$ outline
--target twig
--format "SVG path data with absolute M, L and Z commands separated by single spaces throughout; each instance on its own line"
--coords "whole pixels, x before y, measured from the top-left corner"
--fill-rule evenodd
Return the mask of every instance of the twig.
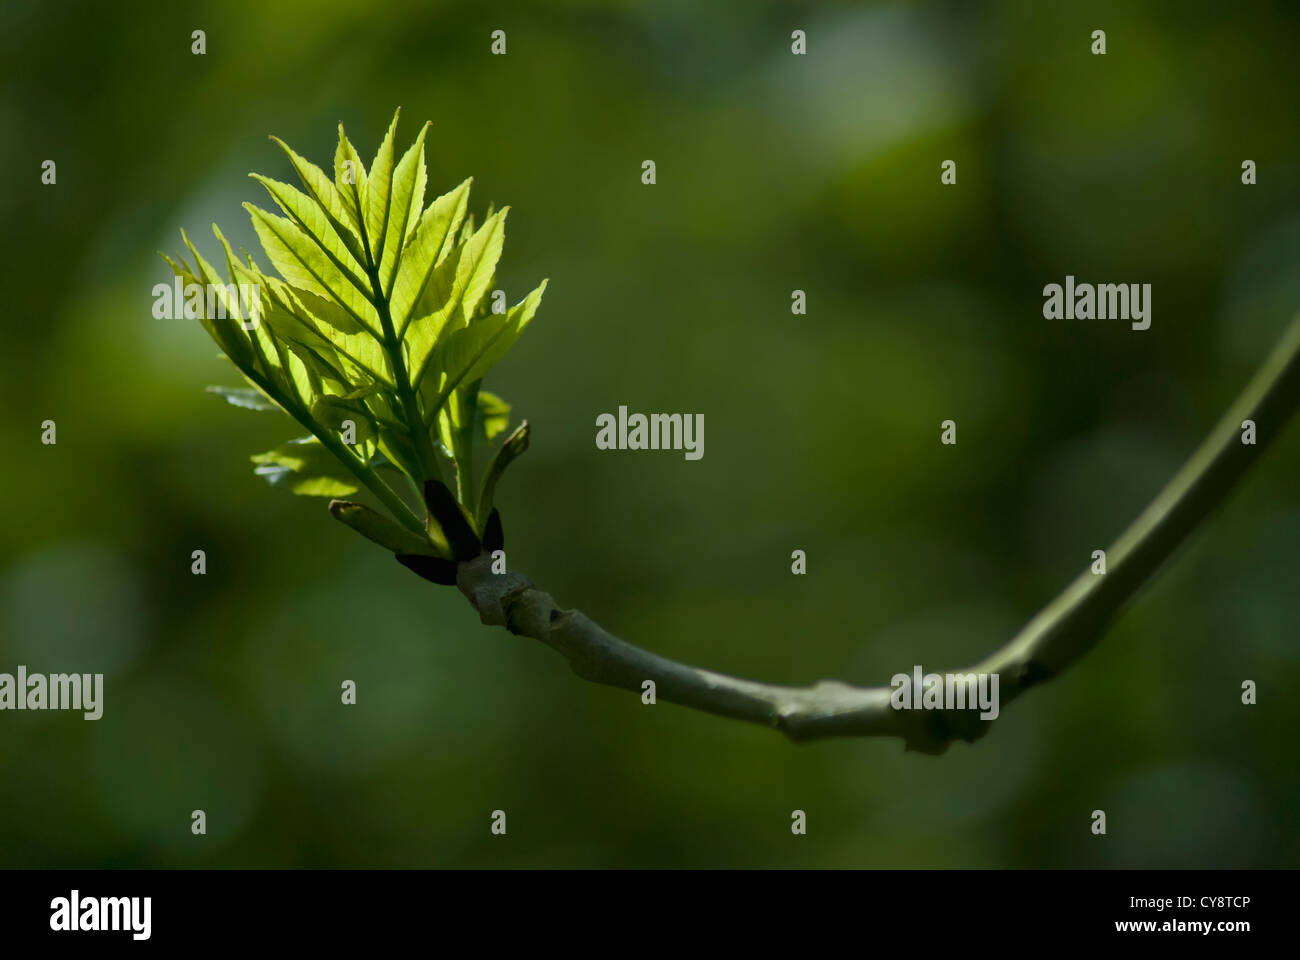
M 898 736 L 909 749 L 939 755 L 955 738 L 973 742 L 991 726 L 976 710 L 894 710 L 889 687 L 857 687 L 827 680 L 808 687 L 777 686 L 744 680 L 685 665 L 634 646 L 609 633 L 578 610 L 559 610 L 549 594 L 534 588 L 528 578 L 516 573 L 493 574 L 487 552 L 458 565 L 457 586 L 479 613 L 483 623 L 506 626 L 511 632 L 540 640 L 559 652 L 582 679 L 640 692 L 646 680 L 654 681 L 658 698 L 704 711 L 777 728 L 795 742 L 841 736 Z M 1300 403 L 1300 320 L 1293 321 L 1266 362 L 1194 455 L 1108 550 L 1106 574 L 1083 573 L 996 653 L 963 673 L 998 674 L 1001 706 L 1054 676 L 1084 655 L 1100 637 L 1109 621 L 1219 503 L 1277 435 Z M 1256 424 L 1257 443 L 1242 443 L 1242 423 L 1249 418 Z

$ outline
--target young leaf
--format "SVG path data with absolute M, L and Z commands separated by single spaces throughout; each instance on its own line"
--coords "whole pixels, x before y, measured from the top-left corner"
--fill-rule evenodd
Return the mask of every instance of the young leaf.
M 273 411 L 282 409 L 261 391 L 254 388 L 236 388 L 220 386 L 207 386 L 206 391 L 221 396 L 229 403 L 234 406 L 246 409 L 261 411 Z
M 511 405 L 496 395 L 487 391 L 479 390 L 477 397 L 477 407 L 475 418 L 476 434 L 481 439 L 489 441 L 508 427 Z
M 367 177 L 365 187 L 361 193 L 371 262 L 377 265 L 382 263 L 387 234 L 393 186 L 394 137 L 400 111 L 399 107 L 392 120 Z M 406 211 L 402 213 L 402 226 L 405 226 Z
M 209 316 L 206 309 L 201 309 L 198 318 L 209 334 L 226 355 L 241 371 L 248 372 L 254 366 L 254 354 L 247 334 L 241 330 L 239 322 L 226 311 L 226 317 Z M 165 258 L 187 289 L 191 283 L 202 286 L 208 282 L 206 276 L 190 270 L 183 260 L 179 264 L 169 258 Z M 182 236 L 188 247 L 193 248 L 183 230 Z M 200 257 L 200 270 L 204 266 Z
M 320 441 L 314 438 L 304 438 L 286 443 L 270 451 L 250 457 L 256 465 L 254 472 L 273 485 L 287 486 L 294 494 L 303 495 L 339 497 L 354 493 L 360 488 L 356 481 Z
M 246 203 L 255 230 L 273 265 L 290 284 L 321 296 L 338 304 L 374 336 L 379 337 L 380 320 L 373 304 L 354 278 L 347 275 L 329 258 L 325 251 L 293 222 Z
M 322 170 L 299 155 L 278 138 L 270 138 L 279 145 L 289 158 L 307 193 L 321 209 L 357 264 L 361 263 L 364 258 L 360 237 L 348 213 L 343 199 L 334 183 Z
M 479 303 L 491 287 L 504 241 L 504 219 L 508 212 L 508 207 L 495 215 L 468 239 L 461 242 L 449 256 L 446 266 L 439 265 L 415 308 L 414 316 L 424 318 L 413 322 L 430 324 L 435 330 L 453 332 L 468 325 L 474 317 Z M 420 379 L 422 372 L 414 365 L 413 383 Z M 453 256 L 455 265 L 453 273 L 450 268 Z
M 466 323 L 474 316 L 482 299 L 492 287 L 495 277 L 495 270 L 503 249 L 505 220 L 510 208 L 505 206 L 498 213 L 489 216 L 482 228 L 469 239 L 458 265 L 456 282 L 461 294 L 461 313 Z
M 382 248 L 382 256 L 379 260 L 379 275 L 381 290 L 385 296 L 391 296 L 406 237 L 418 222 L 419 205 L 422 201 L 425 173 L 423 149 L 425 137 L 430 125 L 426 124 L 421 130 L 415 143 L 410 147 L 397 166 L 392 179 L 391 207 Z
M 462 557 L 480 548 L 476 531 L 491 516 L 490 501 L 502 468 L 526 445 L 526 430 L 514 434 L 487 471 L 481 512 L 472 509 L 474 436 L 492 438 L 507 428 L 510 405 L 479 388 L 482 378 L 512 345 L 536 311 L 546 282 L 503 316 L 484 310 L 503 247 L 506 210 L 489 207 L 480 229 L 468 209 L 470 179 L 424 206 L 427 184 L 424 156 L 428 123 L 399 158 L 395 140 L 399 111 L 390 124 L 368 173 L 340 124 L 332 177 L 276 139 L 300 179 L 303 189 L 254 173 L 284 216 L 247 204 L 254 228 L 278 277 L 267 275 L 247 251 L 239 258 L 214 226 L 226 256 L 229 284 L 182 234 L 195 262 L 166 260 L 183 282 L 207 288 L 207 302 L 189 308 L 248 381 L 250 387 L 217 389 L 229 402 L 258 409 L 281 408 L 314 435 L 254 457 L 259 475 L 304 494 L 337 495 L 365 487 L 391 511 L 401 527 L 440 553 Z M 388 484 L 388 470 L 401 471 L 426 497 L 427 517 L 422 522 Z M 454 462 L 459 500 L 443 484 L 440 451 Z M 372 530 L 378 529 L 362 508 L 338 508 Z M 246 287 L 257 291 L 251 303 L 239 301 Z M 356 435 L 338 430 L 350 419 Z M 388 530 L 379 538 L 395 544 Z
M 529 443 L 530 430 L 528 422 L 524 421 L 505 441 L 492 460 L 484 477 L 476 514 L 477 521 L 482 527 L 495 509 L 493 504 L 496 486 L 507 467 L 527 450 Z
M 364 298 L 368 298 L 370 294 L 362 259 L 354 255 L 332 222 L 325 209 L 316 201 L 291 186 L 257 174 L 249 176 L 262 184 L 288 218 L 319 246 L 340 274 L 351 283 Z
M 436 199 L 422 215 L 398 267 L 391 293 L 392 318 L 398 335 L 404 336 L 416 304 L 420 300 L 433 277 L 435 268 L 444 261 L 453 247 L 455 233 L 466 214 L 472 178 L 464 181 L 453 190 Z
M 427 377 L 420 387 L 427 398 L 426 410 L 430 419 L 437 414 L 451 392 L 462 384 L 480 380 L 504 355 L 518 338 L 535 313 L 547 284 L 545 279 L 541 285 L 505 314 L 486 314 L 467 326 L 441 337 L 427 364 L 427 369 L 439 378 L 436 392 L 429 392 L 434 377 Z
M 335 184 L 350 219 L 359 236 L 364 230 L 363 208 L 361 202 L 366 181 L 366 171 L 359 155 L 347 138 L 342 123 L 338 126 L 339 140 L 335 157 Z
M 363 402 L 330 395 L 315 397 L 310 408 L 313 419 L 324 427 L 337 432 L 341 430 L 345 423 L 350 422 L 355 435 L 354 441 L 355 447 L 362 459 L 368 462 L 376 452 L 377 428 Z
M 419 555 L 436 555 L 432 546 L 428 541 L 405 529 L 365 505 L 336 499 L 330 502 L 329 511 L 336 518 L 372 541 L 398 554 Z

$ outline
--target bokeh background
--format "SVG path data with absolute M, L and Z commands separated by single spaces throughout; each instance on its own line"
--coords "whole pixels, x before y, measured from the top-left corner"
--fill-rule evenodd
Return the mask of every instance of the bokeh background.
M 257 2 L 114 4 L 17 0 L 0 8 L 0 183 L 5 307 L 0 369 L 0 670 L 105 672 L 105 717 L 92 724 L 71 713 L 0 713 L 0 866 L 495 866 L 658 867 L 1295 866 L 1300 859 L 1300 643 L 1300 425 L 1292 427 L 1232 498 L 1075 669 L 1008 708 L 986 739 L 933 758 L 875 739 L 792 746 L 773 732 L 584 684 L 543 646 L 481 625 L 458 593 L 422 582 L 326 515 L 324 502 L 272 490 L 252 475 L 248 457 L 298 433 L 285 417 L 235 410 L 202 388 L 238 382 L 196 322 L 153 320 L 151 294 L 184 227 L 212 255 L 211 221 L 253 248 L 243 200 L 270 205 L 248 171 L 293 179 L 271 132 L 322 164 L 332 159 L 338 120 L 368 159 L 398 104 L 404 143 L 430 118 L 430 192 L 476 176 L 473 206 L 513 204 L 499 281 L 514 301 L 544 276 L 552 280 L 536 322 L 487 382 L 534 424 L 534 445 L 500 490 L 511 565 L 633 642 L 694 664 L 775 682 L 881 682 L 916 663 L 941 670 L 971 663 L 1004 641 L 1123 528 L 1201 440 L 1300 305 L 1300 131 L 1296 100 L 1300 13 L 1288 2 L 613 3 Z M 1044 321 L 1041 288 L 1070 273 L 1084 281 L 1153 283 L 1153 327 L 1137 335 L 1122 321 Z M 706 456 L 596 451 L 594 417 L 617 408 L 704 413 Z M 489 835 L 489 813 L 507 810 L 509 835 Z M 956 448 L 937 442 L 944 418 L 960 425 Z M 1259 706 L 1240 705 L 1241 680 L 1258 682 Z M 808 811 L 809 835 L 790 835 L 792 809 Z M 808 316 L 791 316 L 791 290 L 807 290 Z M 942 160 L 957 160 L 957 186 L 939 185 Z M 340 706 L 342 680 L 358 682 L 359 704 Z M 1108 811 L 1108 837 L 1088 831 L 1095 808 Z M 492 30 L 506 30 L 508 55 L 489 55 Z M 207 811 L 208 836 L 189 833 L 194 808 Z M 791 55 L 791 30 L 807 31 L 808 55 Z M 794 548 L 808 551 L 808 575 L 790 574 Z M 207 550 L 208 575 L 190 574 L 193 549 Z M 1241 185 L 1242 160 L 1258 163 L 1258 186 Z M 57 446 L 39 444 L 44 419 L 57 421 Z M 191 55 L 191 30 L 206 30 L 207 55 Z M 1107 30 L 1107 56 L 1088 52 L 1096 28 Z M 642 160 L 657 161 L 658 184 L 641 185 Z M 44 159 L 57 161 L 57 185 L 39 184 Z

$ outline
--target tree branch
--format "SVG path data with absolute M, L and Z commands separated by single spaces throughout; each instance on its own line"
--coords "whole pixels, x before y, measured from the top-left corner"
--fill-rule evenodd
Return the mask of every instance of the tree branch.
M 679 663 L 639 648 L 612 635 L 579 611 L 558 609 L 550 595 L 535 588 L 528 578 L 516 573 L 493 575 L 490 556 L 485 552 L 457 567 L 457 586 L 479 613 L 482 621 L 542 641 L 560 653 L 582 679 L 640 692 L 644 681 L 654 680 L 657 697 L 699 710 L 777 728 L 795 742 L 841 736 L 895 736 L 903 739 L 907 749 L 939 755 L 955 738 L 973 742 L 986 732 L 992 721 L 980 720 L 978 710 L 895 710 L 890 703 L 891 687 L 855 687 L 831 680 L 806 687 L 777 686 L 735 678 Z M 987 659 L 961 672 L 998 674 L 1001 707 L 1079 660 L 1099 639 L 1110 620 L 1218 504 L 1279 433 L 1300 402 L 1300 320 L 1294 319 L 1265 363 L 1194 455 L 1107 551 L 1107 574 L 1083 573 L 1004 646 Z M 1257 443 L 1242 443 L 1242 421 L 1255 421 Z

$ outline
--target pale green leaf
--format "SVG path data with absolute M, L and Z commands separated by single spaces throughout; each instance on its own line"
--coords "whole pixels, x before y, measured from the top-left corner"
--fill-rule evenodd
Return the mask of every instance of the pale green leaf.
M 459 244 L 463 244 L 472 236 L 475 231 L 475 217 L 471 212 L 468 216 L 463 225 L 459 235 L 456 241 Z
M 221 396 L 230 404 L 240 408 L 259 411 L 279 411 L 281 407 L 257 388 L 236 388 L 221 386 L 208 386 L 205 391 Z
M 288 219 L 274 215 L 251 204 L 245 203 L 255 229 L 273 265 L 290 284 L 331 300 L 343 308 L 358 322 L 379 337 L 380 321 L 373 304 L 298 225 Z
M 515 431 L 508 436 L 493 458 L 485 474 L 478 502 L 476 518 L 479 529 L 484 529 L 488 518 L 493 508 L 496 486 L 507 467 L 527 450 L 530 437 L 530 428 L 528 422 L 524 420 Z
M 246 266 L 239 261 L 221 231 L 214 224 L 214 233 L 223 246 L 230 276 L 254 297 L 249 298 L 257 305 L 255 329 L 249 335 L 254 351 L 266 368 L 266 378 L 278 387 L 285 395 L 302 403 L 308 403 L 313 395 L 320 392 L 319 377 L 332 375 L 318 372 L 313 357 L 303 355 L 294 345 L 274 336 L 265 319 L 273 311 L 276 301 L 273 294 L 277 286 L 285 286 L 257 270 Z M 324 353 L 332 358 L 331 351 L 325 349 Z
M 398 337 L 404 336 L 415 306 L 421 299 L 434 276 L 435 268 L 444 262 L 454 247 L 454 235 L 466 215 L 472 178 L 464 181 L 453 190 L 436 199 L 422 215 L 414 234 L 398 266 L 391 294 L 391 314 Z
M 455 302 L 450 299 L 458 266 L 458 256 L 454 253 L 436 267 L 429 283 L 429 290 L 444 290 L 442 297 L 446 308 L 421 317 L 408 324 L 403 338 L 405 359 L 410 383 L 418 386 L 434 347 L 456 313 Z
M 241 327 L 241 317 L 238 307 L 238 297 L 231 298 L 225 287 L 225 281 L 201 255 L 182 229 L 182 238 L 196 261 L 197 273 L 183 276 L 187 288 L 190 282 L 204 288 L 199 317 L 204 327 L 232 361 L 242 370 L 257 370 L 259 357 L 255 349 L 255 340 Z M 222 309 L 211 311 L 207 310 L 207 292 L 210 288 Z M 267 372 L 264 367 L 261 372 Z
M 480 391 L 481 379 L 514 343 L 537 309 L 546 283 L 502 315 L 485 310 L 503 247 L 506 210 L 489 207 L 480 229 L 468 209 L 470 179 L 423 207 L 428 183 L 425 156 L 428 123 L 403 152 L 396 148 L 396 113 L 368 171 L 340 125 L 332 177 L 278 140 L 304 189 L 255 174 L 285 216 L 246 205 L 275 276 L 267 275 L 246 250 L 238 259 L 218 230 L 230 279 L 227 283 L 184 237 L 196 265 L 167 260 L 178 278 L 211 290 L 196 314 L 251 387 L 215 389 L 228 402 L 257 409 L 283 408 L 312 431 L 316 438 L 287 444 L 256 458 L 258 474 L 298 492 L 332 496 L 365 485 L 404 523 L 417 523 L 377 470 L 400 470 L 419 486 L 439 477 L 438 448 L 455 461 L 458 497 L 469 508 L 474 437 L 491 439 L 507 430 L 510 408 L 500 397 Z M 338 430 L 347 419 L 357 426 L 356 445 L 342 446 Z M 251 299 L 240 302 L 245 286 L 255 290 Z
M 311 406 L 311 417 L 323 427 L 339 433 L 345 423 L 352 422 L 354 434 L 355 449 L 362 459 L 368 462 L 376 451 L 377 426 L 371 419 L 365 404 L 359 400 L 349 400 L 333 395 L 322 395 L 315 398 Z
M 360 237 L 347 210 L 344 200 L 335 184 L 322 169 L 299 155 L 278 138 L 272 137 L 289 158 L 307 193 L 322 209 L 336 233 L 341 239 L 357 264 L 361 264 L 364 259 Z
M 477 396 L 477 408 L 475 417 L 476 433 L 482 439 L 489 441 L 508 427 L 511 405 L 495 394 L 480 390 Z
M 318 334 L 328 340 L 338 354 L 354 366 L 365 372 L 368 377 L 392 385 L 393 381 L 388 368 L 388 358 L 381 342 L 356 323 L 354 318 L 335 303 L 308 291 L 293 289 L 289 294 L 295 305 L 294 313 Z
M 342 123 L 338 127 L 339 139 L 334 162 L 336 188 L 352 223 L 360 236 L 364 230 L 361 199 L 366 181 L 366 169 L 358 153 L 347 138 Z
M 438 552 L 429 541 L 402 527 L 383 515 L 361 504 L 346 501 L 334 500 L 329 505 L 330 513 L 336 518 L 372 541 L 395 553 L 437 556 Z
M 482 378 L 506 353 L 532 319 L 547 285 L 545 280 L 522 301 L 503 314 L 488 313 L 478 318 L 468 326 L 454 331 L 440 339 L 430 358 L 428 369 L 429 374 L 420 384 L 422 395 L 425 399 L 425 416 L 430 423 L 451 392 L 463 383 L 471 383 Z
M 510 208 L 505 206 L 500 212 L 487 218 L 482 228 L 473 234 L 465 245 L 457 266 L 456 289 L 453 294 L 461 301 L 460 311 L 466 323 L 473 317 L 482 299 L 491 288 L 495 277 L 495 270 L 503 249 L 505 220 Z
M 382 263 L 391 206 L 395 131 L 400 113 L 400 108 L 395 114 L 368 174 L 364 186 L 360 193 L 371 263 L 375 265 Z M 407 214 L 403 213 L 403 227 Z
M 310 238 L 320 247 L 340 275 L 352 284 L 363 298 L 370 299 L 372 294 L 363 265 L 351 252 L 322 207 L 310 197 L 290 185 L 256 174 L 249 175 L 262 184 L 284 213 Z
M 427 187 L 427 169 L 424 161 L 423 146 L 422 142 L 416 169 L 416 175 L 412 189 L 407 221 L 405 227 L 404 244 L 408 244 L 413 240 L 415 232 L 420 222 L 424 209 L 424 199 Z M 422 130 L 422 137 L 426 135 L 432 124 L 427 124 Z
M 480 230 L 458 246 L 445 263 L 437 268 L 418 307 L 420 318 L 412 322 L 408 352 L 412 385 L 419 384 L 424 377 L 434 344 L 470 324 L 483 296 L 492 285 L 504 238 L 504 219 L 508 211 L 507 207 L 488 220 Z
M 461 384 L 459 388 L 452 391 L 438 414 L 437 425 L 439 441 L 445 449 L 450 450 L 450 454 L 456 465 L 458 488 L 467 495 L 472 470 L 474 430 L 481 380 Z
M 255 455 L 250 459 L 257 465 L 254 472 L 273 485 L 286 487 L 295 494 L 317 496 L 344 496 L 355 492 L 359 487 L 357 481 L 320 441 L 313 437 L 288 442 L 268 452 Z
M 393 174 L 389 215 L 379 265 L 380 286 L 385 295 L 391 297 L 398 265 L 406 238 L 414 223 L 418 225 L 419 205 L 422 201 L 425 172 L 423 151 L 425 138 L 430 125 L 426 123 L 419 133 L 415 142 L 402 157 Z M 420 196 L 416 196 L 417 180 Z

